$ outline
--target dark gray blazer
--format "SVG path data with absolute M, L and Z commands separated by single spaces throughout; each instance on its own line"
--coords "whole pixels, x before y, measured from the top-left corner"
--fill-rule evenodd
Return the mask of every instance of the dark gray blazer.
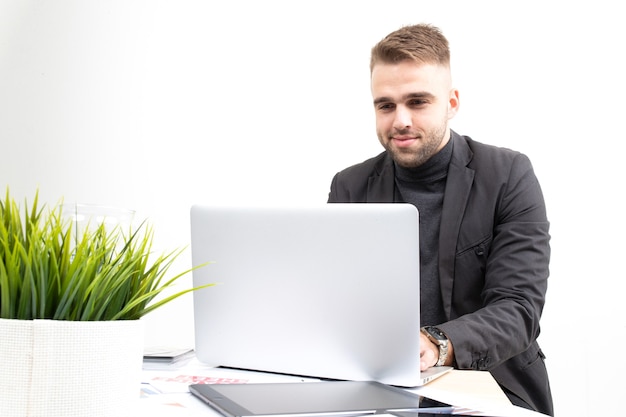
M 526 406 L 549 415 L 553 414 L 552 399 L 543 355 L 536 340 L 540 332 L 539 322 L 544 303 L 549 271 L 549 226 L 542 192 L 529 159 L 521 153 L 476 142 L 452 131 L 453 151 L 447 179 L 440 227 L 439 260 L 440 282 L 444 308 L 448 321 L 438 326 L 445 332 L 453 343 L 457 369 L 489 370 L 515 404 Z M 390 156 L 384 153 L 337 173 L 332 182 L 328 201 L 332 203 L 360 203 L 397 202 L 394 177 L 394 165 Z

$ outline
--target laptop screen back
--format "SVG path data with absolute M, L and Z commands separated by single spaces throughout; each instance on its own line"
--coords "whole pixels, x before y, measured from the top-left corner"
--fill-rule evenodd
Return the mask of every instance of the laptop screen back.
M 326 204 L 306 207 L 227 207 L 196 205 L 191 210 L 192 265 L 214 262 L 193 272 L 194 286 L 212 282 L 218 285 L 194 292 L 195 347 L 198 360 L 210 365 L 346 380 L 373 380 L 392 385 L 419 386 L 419 258 L 418 213 L 414 206 L 407 204 Z

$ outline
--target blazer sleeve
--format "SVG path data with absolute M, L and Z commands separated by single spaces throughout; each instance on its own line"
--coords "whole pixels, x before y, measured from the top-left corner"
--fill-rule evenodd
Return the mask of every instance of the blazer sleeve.
M 452 313 L 449 321 L 438 326 L 445 332 L 453 343 L 457 368 L 465 369 L 490 370 L 508 360 L 529 350 L 535 343 L 540 331 L 539 323 L 544 304 L 549 272 L 550 246 L 549 226 L 542 192 L 529 159 L 521 153 L 510 153 L 504 158 L 484 162 L 482 172 L 478 167 L 459 233 L 454 264 L 454 287 L 452 293 Z

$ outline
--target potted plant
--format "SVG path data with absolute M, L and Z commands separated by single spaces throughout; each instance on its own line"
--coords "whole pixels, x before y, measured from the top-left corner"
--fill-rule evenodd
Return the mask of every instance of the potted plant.
M 49 209 L 39 205 L 37 192 L 31 206 L 20 207 L 12 198 L 7 188 L 5 200 L 0 202 L 0 416 L 116 416 L 125 414 L 139 396 L 139 382 L 143 350 L 143 324 L 139 318 L 184 294 L 211 285 L 183 290 L 161 299 L 156 298 L 194 268 L 166 279 L 169 268 L 184 249 L 180 249 L 158 256 L 152 253 L 154 230 L 145 221 L 138 228 L 109 227 L 104 221 L 90 225 L 79 233 L 73 222 L 62 213 L 61 204 Z

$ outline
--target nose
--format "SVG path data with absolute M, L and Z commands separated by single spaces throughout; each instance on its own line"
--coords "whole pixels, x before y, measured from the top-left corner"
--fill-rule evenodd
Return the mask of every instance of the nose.
M 393 127 L 396 129 L 401 130 L 412 127 L 412 119 L 410 110 L 404 106 L 397 106 L 395 113 L 394 123 Z

